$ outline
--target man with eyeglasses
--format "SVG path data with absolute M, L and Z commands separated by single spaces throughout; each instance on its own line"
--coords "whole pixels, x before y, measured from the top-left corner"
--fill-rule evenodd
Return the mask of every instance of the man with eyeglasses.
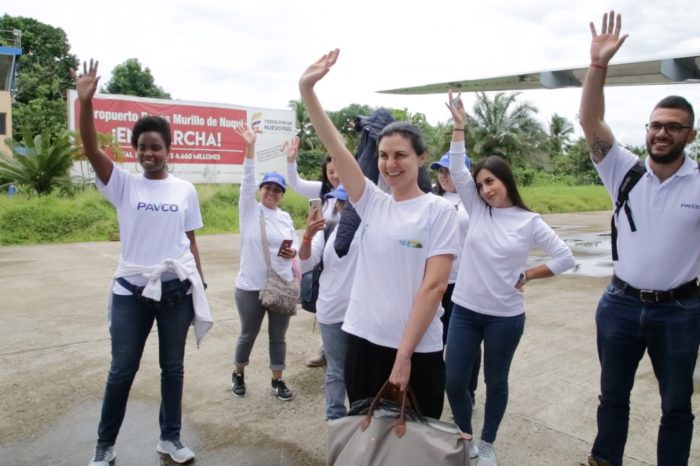
M 697 163 L 684 152 L 685 146 L 696 139 L 693 108 L 683 97 L 669 96 L 660 101 L 652 111 L 646 134 L 647 158 L 644 163 L 646 170 L 628 193 L 628 208 L 616 214 L 618 259 L 614 263 L 614 276 L 599 303 L 596 315 L 597 345 L 601 368 L 601 391 L 597 417 L 598 432 L 588 461 L 591 466 L 622 465 L 629 423 L 630 395 L 639 361 L 647 350 L 659 385 L 662 412 L 657 445 L 657 464 L 671 466 L 688 465 L 694 418 L 692 411 L 693 377 L 700 340 L 700 295 L 697 278 L 700 273 L 700 176 Z M 603 17 L 600 35 L 591 22 L 591 63 L 584 81 L 580 111 L 580 120 L 595 167 L 615 202 L 621 190 L 620 186 L 629 170 L 639 162 L 637 157 L 618 143 L 604 120 L 604 87 L 607 66 L 628 35 L 620 35 L 621 17 L 612 11 Z

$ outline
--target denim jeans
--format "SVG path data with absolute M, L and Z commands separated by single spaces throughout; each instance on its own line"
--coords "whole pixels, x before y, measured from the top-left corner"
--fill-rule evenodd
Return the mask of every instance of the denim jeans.
M 599 302 L 596 315 L 598 353 L 601 366 L 601 392 L 597 416 L 598 432 L 591 452 L 595 458 L 609 461 L 616 465 L 621 465 L 628 431 L 630 404 L 630 394 L 638 364 L 646 350 L 649 355 L 659 386 L 662 412 L 657 444 L 657 464 L 661 466 L 687 466 L 692 436 L 694 418 L 691 408 L 691 399 L 693 392 L 693 374 L 696 363 L 700 341 L 700 296 L 696 295 L 667 304 L 644 303 L 638 299 L 627 295 L 611 283 Z
M 333 324 L 319 324 L 320 331 L 327 363 L 326 367 L 325 382 L 326 404 L 326 418 L 330 420 L 340 418 L 345 416 L 347 411 L 345 405 L 346 391 L 345 386 L 344 371 L 347 346 L 347 334 L 341 330 L 342 322 Z
M 155 319 L 157 323 L 159 342 L 159 360 L 161 371 L 161 402 L 159 418 L 161 432 L 160 438 L 164 440 L 179 440 L 181 425 L 181 406 L 184 370 L 183 363 L 187 333 L 194 317 L 194 310 L 191 295 L 187 295 L 182 302 L 167 309 L 156 311 L 152 305 L 136 296 L 130 295 L 125 296 L 112 294 L 112 311 L 110 328 L 112 360 L 103 400 L 101 417 L 98 429 L 98 444 L 107 446 L 115 443 L 124 417 L 130 389 L 139 366 L 144 347 Z
M 473 434 L 471 419 L 472 415 L 472 404 L 467 389 L 471 377 L 473 366 L 478 358 L 480 345 L 483 339 L 483 357 L 484 379 L 486 387 L 486 398 L 484 424 L 481 434 L 481 439 L 490 443 L 494 442 L 507 405 L 508 397 L 508 375 L 512 360 L 524 330 L 525 314 L 509 317 L 503 317 L 480 314 L 455 304 L 451 316 L 446 354 L 446 391 L 456 424 L 462 432 Z
M 259 298 L 259 291 L 248 291 L 235 288 L 235 300 L 241 323 L 241 332 L 237 341 L 234 358 L 234 366 L 243 367 L 248 365 L 251 352 L 261 327 L 263 319 L 267 312 L 268 318 L 269 353 L 270 363 L 270 370 L 275 371 L 283 371 L 286 366 L 286 333 L 289 325 L 290 317 L 276 312 L 265 310 Z
M 446 292 L 444 294 L 441 302 L 443 307 L 444 312 L 441 317 L 441 321 L 443 325 L 443 345 L 447 345 L 447 337 L 449 329 L 449 324 L 452 311 L 454 304 L 451 299 L 455 285 L 454 283 L 448 285 Z M 481 362 L 481 348 L 479 348 L 479 352 L 473 366 L 469 384 L 467 390 L 472 400 L 474 400 L 475 394 L 477 388 Z

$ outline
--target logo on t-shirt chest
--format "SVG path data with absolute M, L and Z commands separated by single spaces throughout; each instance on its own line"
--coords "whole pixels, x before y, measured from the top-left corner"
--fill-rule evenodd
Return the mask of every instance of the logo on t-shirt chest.
M 169 212 L 177 212 L 179 208 L 177 204 L 161 203 L 154 203 L 138 202 L 136 209 L 138 211 L 147 211 L 168 213 Z

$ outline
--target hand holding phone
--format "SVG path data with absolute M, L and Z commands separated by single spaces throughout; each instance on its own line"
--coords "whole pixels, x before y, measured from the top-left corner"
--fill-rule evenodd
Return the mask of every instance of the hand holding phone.
M 321 204 L 321 199 L 317 198 L 313 198 L 309 200 L 309 210 L 310 216 L 314 219 L 320 219 L 322 216 Z
M 293 241 L 290 239 L 285 239 L 287 240 L 283 240 L 278 251 L 277 255 L 279 256 L 283 256 L 283 252 L 290 248 L 292 245 Z

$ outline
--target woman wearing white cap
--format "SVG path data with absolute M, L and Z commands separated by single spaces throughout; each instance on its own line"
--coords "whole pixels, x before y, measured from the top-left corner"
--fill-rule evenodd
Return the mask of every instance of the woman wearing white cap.
M 293 280 L 292 261 L 297 254 L 298 240 L 290 214 L 277 207 L 286 190 L 286 182 L 283 176 L 275 172 L 267 173 L 259 185 L 255 181 L 254 147 L 256 139 L 256 132 L 244 124 L 235 130 L 245 141 L 246 149 L 239 200 L 239 222 L 241 243 L 239 272 L 236 281 L 235 299 L 241 323 L 241 332 L 236 345 L 232 378 L 232 394 L 241 398 L 247 393 L 243 374 L 266 312 L 268 319 L 270 368 L 272 372 L 272 390 L 279 400 L 290 400 L 294 397 L 282 378 L 286 356 L 286 334 L 290 317 L 267 309 L 262 305 L 258 293 L 266 286 L 267 268 L 265 255 L 269 254 L 273 270 L 286 280 Z M 265 222 L 268 250 L 263 249 L 261 222 Z M 282 248 L 284 240 L 292 240 L 292 245 Z M 260 202 L 256 201 L 256 194 L 259 190 Z
M 378 138 L 378 168 L 391 190 L 391 195 L 382 191 L 364 176 L 360 167 L 318 100 L 313 88 L 336 62 L 339 53 L 336 49 L 309 66 L 300 78 L 301 95 L 314 128 L 334 161 L 336 169 L 353 205 L 363 221 L 358 231 L 358 258 L 350 300 L 342 328 L 348 334 L 348 349 L 345 370 L 346 387 L 350 403 L 375 395 L 387 380 L 401 391 L 405 391 L 410 383 L 422 414 L 437 418 L 441 416 L 444 397 L 444 370 L 440 300 L 446 289 L 452 263 L 458 252 L 458 232 L 455 209 L 442 198 L 422 191 L 418 184 L 419 167 L 424 163 L 427 148 L 418 128 L 407 122 L 396 122 L 384 127 Z
M 324 347 L 327 363 L 325 381 L 326 403 L 326 418 L 330 420 L 345 416 L 346 412 L 345 399 L 346 395 L 344 371 L 347 347 L 347 335 L 342 329 L 345 313 L 349 304 L 357 257 L 357 234 L 345 256 L 339 257 L 334 247 L 337 230 L 337 223 L 325 226 L 325 221 L 310 215 L 307 222 L 307 226 L 298 256 L 311 267 L 315 267 L 322 259 L 323 269 L 320 276 L 318 296 L 316 304 L 316 314 Z M 335 210 L 338 215 L 342 214 L 343 208 L 348 200 L 348 194 L 340 184 L 336 189 L 326 194 L 326 198 L 335 200 Z

